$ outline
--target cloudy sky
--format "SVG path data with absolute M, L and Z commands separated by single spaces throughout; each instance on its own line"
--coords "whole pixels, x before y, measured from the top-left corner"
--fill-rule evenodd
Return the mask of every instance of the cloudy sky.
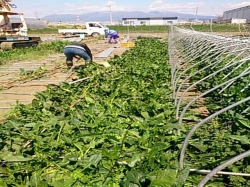
M 46 15 L 53 14 L 65 14 L 63 13 L 72 14 L 82 14 L 90 12 L 94 12 L 109 11 L 127 11 L 141 11 L 145 12 L 156 11 L 168 11 L 181 13 L 196 14 L 196 10 L 198 15 L 205 15 L 218 16 L 223 14 L 223 11 L 245 6 L 250 5 L 250 0 L 246 0 L 242 1 L 238 0 L 113 0 L 109 1 L 103 0 L 45 0 L 12 0 L 11 4 L 16 4 L 18 8 L 13 11 L 24 13 L 26 17 L 42 17 Z

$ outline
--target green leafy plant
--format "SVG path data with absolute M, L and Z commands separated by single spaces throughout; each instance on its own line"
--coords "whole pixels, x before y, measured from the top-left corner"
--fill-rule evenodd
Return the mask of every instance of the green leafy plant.
M 45 57 L 51 54 L 52 53 L 60 53 L 63 51 L 63 47 L 70 42 L 66 41 L 54 41 L 52 42 L 48 42 L 41 44 L 36 47 L 26 48 L 18 48 L 8 51 L 0 51 L 1 58 L 0 61 L 0 66 L 6 64 L 6 63 L 10 63 L 14 61 L 21 60 L 33 60 L 38 58 Z

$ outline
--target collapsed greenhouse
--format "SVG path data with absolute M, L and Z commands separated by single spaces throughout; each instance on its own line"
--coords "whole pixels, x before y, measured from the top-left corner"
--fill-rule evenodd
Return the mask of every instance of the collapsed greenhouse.
M 31 18 L 25 18 L 25 19 L 28 29 L 43 29 L 48 27 L 48 24 L 46 23 L 47 22 L 39 19 Z M 13 17 L 11 19 L 11 23 L 19 23 L 20 21 L 21 20 Z
M 200 102 L 208 109 L 209 113 L 203 116 L 203 119 L 199 119 L 187 134 L 181 148 L 179 164 L 182 169 L 191 162 L 197 162 L 197 160 L 193 160 L 191 154 L 186 154 L 188 148 L 188 144 L 198 143 L 203 147 L 197 147 L 202 155 L 209 148 L 210 153 L 215 151 L 215 155 L 211 154 L 207 159 L 207 163 L 211 163 L 211 159 L 221 164 L 215 164 L 213 169 L 200 166 L 189 171 L 204 172 L 208 174 L 200 182 L 197 186 L 202 187 L 217 174 L 228 175 L 230 179 L 237 178 L 246 182 L 242 184 L 236 182 L 233 186 L 249 186 L 248 178 L 243 179 L 243 177 L 250 177 L 248 158 L 250 154 L 249 147 L 245 145 L 249 143 L 249 112 L 250 106 L 249 87 L 250 83 L 249 78 L 249 46 L 250 42 L 246 37 L 238 38 L 234 38 L 226 36 L 197 32 L 193 30 L 187 30 L 176 27 L 172 27 L 169 36 L 168 44 L 169 54 L 169 59 L 171 66 L 171 77 L 173 89 L 173 96 L 175 101 L 176 111 L 176 116 L 179 128 L 178 133 L 181 133 L 181 126 L 185 121 L 185 117 L 190 117 L 188 111 Z M 228 168 L 234 168 L 235 162 L 242 166 L 242 170 L 232 170 L 232 172 L 228 172 Z M 207 131 L 203 137 L 197 137 L 196 133 L 203 133 L 200 131 Z M 211 133 L 214 135 L 208 138 L 206 133 Z M 185 157 L 189 161 L 185 164 Z M 220 171 L 227 168 L 227 171 Z M 206 144 L 212 144 L 212 147 Z

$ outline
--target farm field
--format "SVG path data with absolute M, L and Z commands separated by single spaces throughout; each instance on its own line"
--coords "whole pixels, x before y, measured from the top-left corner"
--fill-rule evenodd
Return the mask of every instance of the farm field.
M 247 91 L 238 94 L 248 82 L 244 79 L 240 79 L 223 94 L 212 92 L 197 102 L 187 111 L 181 124 L 178 123 L 181 111 L 192 98 L 212 88 L 222 80 L 219 76 L 225 75 L 228 71 L 222 72 L 209 80 L 196 85 L 194 89 L 189 91 L 180 106 L 180 110 L 176 111 L 178 101 L 189 85 L 209 75 L 214 70 L 198 72 L 203 68 L 219 59 L 223 59 L 216 68 L 224 67 L 231 60 L 241 59 L 243 56 L 223 56 L 223 53 L 207 53 L 206 45 L 198 41 L 194 49 L 188 48 L 190 40 L 180 39 L 168 40 L 166 33 L 130 33 L 130 39 L 136 42 L 135 48 L 126 48 L 116 47 L 113 53 L 107 58 L 94 58 L 95 63 L 90 64 L 85 68 L 78 69 L 69 75 L 64 64 L 65 56 L 61 53 L 63 46 L 69 41 L 53 42 L 37 52 L 27 48 L 30 56 L 23 51 L 10 52 L 6 54 L 6 61 L 2 61 L 1 70 L 4 83 L 0 93 L 1 101 L 20 99 L 23 92 L 24 98 L 14 106 L 10 113 L 2 119 L 0 131 L 0 162 L 0 186 L 31 186 L 58 187 L 62 186 L 75 187 L 79 186 L 136 187 L 165 187 L 197 186 L 206 175 L 199 170 L 212 170 L 229 159 L 248 150 L 249 146 L 249 115 L 246 109 L 249 103 L 211 119 L 194 133 L 187 147 L 183 163 L 178 159 L 182 156 L 182 149 L 186 138 L 192 127 L 231 102 L 237 101 L 248 96 Z M 250 186 L 248 176 L 241 176 L 217 174 L 207 182 L 206 186 L 217 187 L 235 187 Z M 246 156 L 228 167 L 223 171 L 249 174 L 249 160 Z M 85 41 L 90 47 L 95 55 L 111 46 L 103 40 L 96 40 L 90 39 Z M 244 70 L 248 64 L 238 67 L 232 76 Z M 176 96 L 172 89 L 180 87 L 182 83 L 186 83 Z M 197 109 L 206 107 L 209 112 L 205 114 Z M 103 66 L 103 62 L 107 62 L 112 66 L 108 67 Z M 8 98 L 10 92 L 18 98 Z M 184 78 L 195 74 L 187 80 Z M 194 67 L 189 71 L 185 70 L 190 67 Z M 50 34 L 44 37 L 54 37 Z M 72 83 L 75 79 L 81 81 Z M 242 86 L 237 89 L 237 84 Z
M 75 78 L 74 72 L 67 74 L 68 72 L 65 62 L 65 57 L 62 51 L 63 45 L 66 45 L 66 43 L 80 39 L 74 38 L 69 38 L 69 40 L 65 40 L 60 42 L 53 42 L 57 38 L 53 35 L 49 34 L 42 34 L 41 36 L 45 43 L 53 43 L 49 46 L 53 49 L 52 50 L 42 49 L 39 51 L 29 51 L 29 49 L 26 50 L 25 54 L 18 55 L 18 53 L 23 53 L 22 49 L 18 52 L 6 52 L 6 58 L 2 58 L 0 64 L 3 64 L 0 67 L 0 74 L 1 88 L 3 90 L 0 94 L 1 99 L 0 108 L 0 119 L 3 119 L 5 114 L 10 110 L 17 100 L 21 103 L 30 103 L 34 97 L 33 95 L 38 91 L 46 90 L 46 85 L 51 84 L 57 84 L 63 81 L 72 81 L 72 77 Z M 108 44 L 106 40 L 99 40 L 90 38 L 85 41 L 91 48 L 94 56 L 108 48 L 116 46 L 113 44 Z M 123 53 L 128 48 L 116 48 L 111 55 L 107 58 L 96 58 L 95 62 L 100 64 L 115 55 L 119 55 Z M 77 63 L 80 65 L 83 63 L 83 59 Z M 56 49 L 59 47 L 61 49 Z M 8 55 L 11 53 L 13 55 Z M 9 56 L 11 56 L 9 60 Z
M 205 24 L 195 25 L 187 24 L 185 25 L 180 25 L 180 27 L 184 28 L 189 29 L 193 28 L 194 30 L 204 32 L 227 33 L 236 33 L 249 31 L 249 27 L 248 25 L 244 25 L 224 24 Z M 126 34 L 130 33 L 137 34 L 154 34 L 152 33 L 158 34 L 156 33 L 162 34 L 168 32 L 170 26 L 166 25 L 157 25 L 159 26 L 154 25 L 148 26 L 147 25 L 141 26 L 129 26 L 113 25 L 111 26 L 107 26 L 111 29 L 115 29 L 121 34 Z M 61 25 L 56 25 L 58 26 L 51 25 L 47 28 L 45 29 L 29 30 L 28 33 L 30 35 L 42 35 L 47 34 L 51 35 L 52 34 L 57 35 L 58 31 L 58 29 L 63 28 L 76 28 L 81 26 L 82 25 L 68 26 L 63 24 Z

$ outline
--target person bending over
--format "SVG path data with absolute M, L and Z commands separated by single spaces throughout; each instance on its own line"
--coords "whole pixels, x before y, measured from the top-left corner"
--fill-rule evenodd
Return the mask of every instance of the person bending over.
M 115 43 L 119 42 L 117 40 L 119 37 L 118 32 L 114 30 L 109 30 L 107 33 L 107 34 L 109 37 L 109 38 L 108 42 L 111 43 L 112 41 L 113 39 Z
M 71 68 L 73 65 L 73 58 L 76 58 L 78 62 L 82 57 L 85 61 L 85 65 L 92 61 L 92 55 L 91 51 L 88 46 L 84 43 L 73 43 L 64 47 L 64 53 L 66 57 L 66 63 L 68 68 Z

